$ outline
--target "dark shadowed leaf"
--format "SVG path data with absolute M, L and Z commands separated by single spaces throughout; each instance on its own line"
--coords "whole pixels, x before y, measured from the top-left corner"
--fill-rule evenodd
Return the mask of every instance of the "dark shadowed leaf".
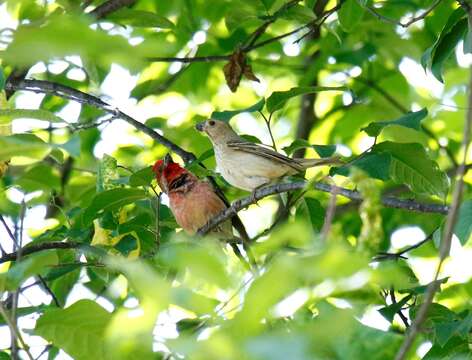
M 305 94 L 315 93 L 323 91 L 339 91 L 341 92 L 347 90 L 347 88 L 342 86 L 338 87 L 312 86 L 308 86 L 306 87 L 294 87 L 289 90 L 285 91 L 277 91 L 272 93 L 267 100 L 266 104 L 267 106 L 267 110 L 272 113 L 280 109 L 284 106 L 287 101 L 293 97 Z

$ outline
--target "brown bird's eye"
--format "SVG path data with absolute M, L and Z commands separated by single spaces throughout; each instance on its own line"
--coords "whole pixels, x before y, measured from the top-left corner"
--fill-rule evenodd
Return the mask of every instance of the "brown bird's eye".
M 215 125 L 215 121 L 211 120 L 210 119 L 209 124 L 210 126 L 214 126 Z

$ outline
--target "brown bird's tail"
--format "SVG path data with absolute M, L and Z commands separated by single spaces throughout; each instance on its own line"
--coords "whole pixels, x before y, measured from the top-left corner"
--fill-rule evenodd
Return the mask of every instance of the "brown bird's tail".
M 331 157 L 315 159 L 296 159 L 296 160 L 302 167 L 306 169 L 317 166 L 330 165 L 343 165 L 344 163 L 339 156 L 335 156 Z

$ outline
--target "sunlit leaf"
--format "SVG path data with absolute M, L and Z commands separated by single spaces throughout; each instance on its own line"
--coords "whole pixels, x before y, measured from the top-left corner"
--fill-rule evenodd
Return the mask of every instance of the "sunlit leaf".
M 21 119 L 21 118 L 42 120 L 44 121 L 56 123 L 65 121 L 62 118 L 49 111 L 41 109 L 0 109 L 0 124 L 8 123 L 16 119 Z
M 81 300 L 64 309 L 54 309 L 47 312 L 37 320 L 35 328 L 35 333 L 59 347 L 65 351 L 75 359 L 82 360 L 93 358 L 98 360 L 105 359 L 109 359 L 104 344 L 104 333 L 107 325 L 111 319 L 111 314 L 95 302 L 91 300 Z
M 46 143 L 35 135 L 29 134 L 19 134 L 8 136 L 0 137 L 0 160 L 7 160 L 15 156 L 21 156 L 36 159 L 43 159 L 51 150 L 52 146 Z
M 261 111 L 265 104 L 265 100 L 264 98 L 259 101 L 253 105 L 250 106 L 244 109 L 238 110 L 219 111 L 219 112 L 216 111 L 212 113 L 210 117 L 213 119 L 217 120 L 228 121 L 233 117 L 241 113 L 247 112 L 251 113 L 254 112 Z

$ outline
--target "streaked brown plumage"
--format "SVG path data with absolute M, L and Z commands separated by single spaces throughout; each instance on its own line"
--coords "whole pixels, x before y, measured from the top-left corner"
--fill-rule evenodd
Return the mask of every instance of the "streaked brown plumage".
M 231 127 L 228 123 L 221 121 L 211 119 L 196 125 L 197 130 L 205 132 L 211 140 L 214 149 L 217 165 L 222 175 L 231 185 L 245 190 L 252 191 L 263 185 L 286 176 L 293 175 L 302 172 L 308 168 L 322 165 L 337 164 L 341 163 L 338 157 L 315 159 L 293 159 L 277 152 L 266 146 L 252 143 L 239 136 Z

